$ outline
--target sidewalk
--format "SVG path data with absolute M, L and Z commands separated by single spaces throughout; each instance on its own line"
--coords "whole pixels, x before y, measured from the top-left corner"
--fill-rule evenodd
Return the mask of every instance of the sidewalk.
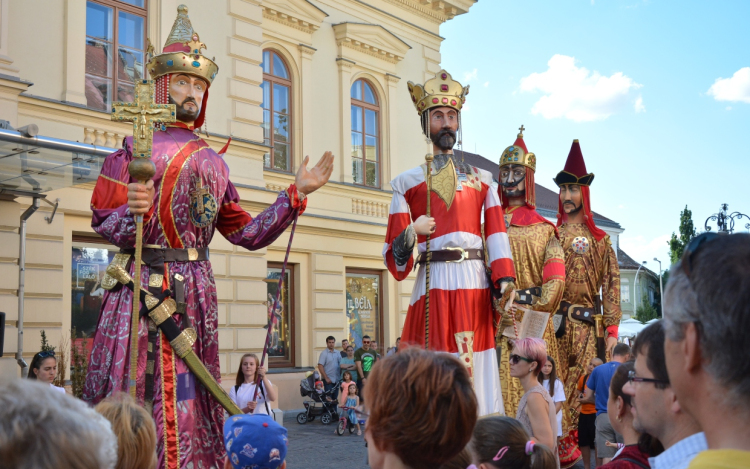
M 314 467 L 318 469 L 366 469 L 370 467 L 364 462 L 367 453 L 363 436 L 357 436 L 356 432 L 350 435 L 347 429 L 342 437 L 334 433 L 338 420 L 328 425 L 323 425 L 317 416 L 314 421 L 301 425 L 296 422 L 297 415 L 300 411 L 284 411 L 284 426 L 288 431 L 288 439 L 289 443 L 286 461 L 289 469 L 297 469 Z

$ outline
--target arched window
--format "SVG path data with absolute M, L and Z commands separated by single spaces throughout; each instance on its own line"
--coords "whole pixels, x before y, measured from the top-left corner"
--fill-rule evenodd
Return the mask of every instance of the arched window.
M 264 167 L 291 172 L 292 168 L 291 100 L 291 88 L 292 84 L 288 68 L 282 57 L 272 50 L 264 50 L 262 66 L 263 72 L 263 82 L 262 86 L 263 96 L 262 108 L 263 112 L 264 143 L 272 148 L 264 156 Z
M 380 109 L 376 95 L 372 86 L 367 81 L 360 79 L 351 86 L 351 136 L 352 158 L 352 172 L 354 183 L 372 187 L 379 187 L 380 181 L 379 113 Z

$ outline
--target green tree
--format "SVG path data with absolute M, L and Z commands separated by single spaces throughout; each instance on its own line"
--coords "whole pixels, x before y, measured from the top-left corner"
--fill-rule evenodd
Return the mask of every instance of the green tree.
M 641 303 L 636 309 L 635 319 L 644 323 L 650 320 L 658 318 L 658 312 L 656 308 L 648 301 L 648 296 L 644 292 Z
M 53 352 L 55 351 L 55 347 L 49 345 L 46 335 L 45 330 L 41 330 L 40 332 L 41 336 L 41 346 L 40 351 L 45 352 Z
M 681 258 L 685 248 L 692 238 L 696 236 L 696 232 L 692 218 L 692 213 L 686 205 L 684 210 L 680 214 L 679 236 L 673 232 L 671 238 L 668 242 L 670 250 L 670 259 L 672 264 L 676 264 Z

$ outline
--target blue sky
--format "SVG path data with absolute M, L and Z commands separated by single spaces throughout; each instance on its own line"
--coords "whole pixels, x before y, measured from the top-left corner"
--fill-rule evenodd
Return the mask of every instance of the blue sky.
M 480 0 L 467 13 L 443 25 L 442 66 L 465 85 L 471 85 L 463 120 L 464 147 L 497 162 L 504 148 L 514 141 L 519 125 L 524 124 L 527 147 L 538 156 L 537 182 L 556 191 L 552 178 L 563 168 L 573 138 L 579 138 L 588 170 L 596 176 L 591 188 L 593 209 L 622 224 L 621 247 L 638 261 L 648 260 L 647 267 L 658 271 L 655 255 L 666 266 L 670 263 L 666 241 L 678 227 L 680 212 L 687 204 L 700 231 L 706 218 L 728 202 L 730 210 L 750 214 L 750 7 L 749 1 L 569 0 L 526 0 L 522 1 Z

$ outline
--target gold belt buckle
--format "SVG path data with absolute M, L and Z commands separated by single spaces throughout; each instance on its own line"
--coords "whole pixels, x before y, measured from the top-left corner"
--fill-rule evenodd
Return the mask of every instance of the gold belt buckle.
M 567 314 L 569 320 L 574 323 L 578 324 L 582 324 L 582 321 L 578 320 L 572 316 L 574 308 L 582 308 L 585 306 L 578 304 L 571 304 L 568 309 Z
M 193 248 L 187 248 L 188 256 L 188 260 L 191 261 L 197 261 L 199 256 L 198 251 L 197 249 Z
M 449 260 L 445 262 L 447 262 L 460 263 L 467 259 L 468 259 L 469 254 L 467 251 L 460 247 L 446 247 L 445 250 L 449 250 L 460 251 L 461 255 L 460 259 L 454 260 Z

